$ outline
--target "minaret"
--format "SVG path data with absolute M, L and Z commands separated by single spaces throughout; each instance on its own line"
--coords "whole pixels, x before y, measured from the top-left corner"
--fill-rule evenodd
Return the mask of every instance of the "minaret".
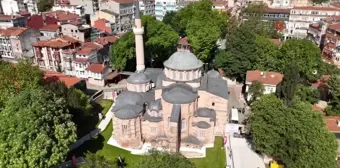
M 145 70 L 144 57 L 144 45 L 143 41 L 144 27 L 142 27 L 142 23 L 140 15 L 139 6 L 139 1 L 137 0 L 136 4 L 135 19 L 135 26 L 133 29 L 133 31 L 135 35 L 135 41 L 136 59 L 136 71 L 138 72 L 142 72 Z

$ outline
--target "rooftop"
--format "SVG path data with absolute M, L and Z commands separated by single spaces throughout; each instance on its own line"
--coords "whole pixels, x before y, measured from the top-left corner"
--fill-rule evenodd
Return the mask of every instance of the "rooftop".
M 83 44 L 77 53 L 81 55 L 87 55 L 93 52 L 94 51 L 96 51 L 102 49 L 103 47 L 102 45 L 95 42 L 87 42 Z
M 74 43 L 80 42 L 79 41 L 71 37 L 65 35 L 54 39 L 39 41 L 37 42 L 32 44 L 33 46 L 40 47 L 45 47 L 58 48 L 62 48 L 67 46 L 71 46 Z
M 88 66 L 86 70 L 96 73 L 103 73 L 105 69 L 105 66 L 101 64 L 92 64 Z
M 327 81 L 329 80 L 330 76 L 331 75 L 323 75 L 321 78 L 314 83 L 312 85 L 313 88 L 321 88 L 327 86 Z
M 44 78 L 48 80 L 50 78 L 54 78 L 61 82 L 63 82 L 66 86 L 70 88 L 71 87 L 73 86 L 81 81 L 81 79 L 75 77 L 71 77 L 60 73 L 59 72 L 51 71 L 46 71 L 45 74 Z
M 303 7 L 294 7 L 293 10 L 312 10 L 327 11 L 340 11 L 340 9 L 332 7 L 318 7 L 310 6 L 307 6 Z
M 186 51 L 178 51 L 176 52 L 170 56 L 170 58 L 164 62 L 164 66 L 171 69 L 176 70 L 192 70 L 197 69 L 202 67 L 203 65 L 202 61 L 199 60 L 193 53 Z
M 267 13 L 275 13 L 286 14 L 290 14 L 291 9 L 277 8 L 272 8 L 266 7 L 265 9 L 264 7 L 264 12 Z
M 39 29 L 41 31 L 58 31 L 60 27 L 59 25 L 55 24 L 51 24 L 47 25 Z
M 338 126 L 338 122 L 340 121 L 340 116 L 327 116 L 326 118 L 325 116 L 326 125 L 330 133 L 331 132 L 336 133 L 340 133 L 340 126 Z
M 17 36 L 28 30 L 28 28 L 18 27 L 12 27 L 10 28 L 4 29 L 0 29 L 0 35 L 3 36 Z
M 3 20 L 13 20 L 21 18 L 25 18 L 23 16 L 17 15 L 0 15 L 0 21 Z
M 275 72 L 268 72 L 257 70 L 250 70 L 252 71 L 247 71 L 246 78 L 246 83 L 250 83 L 256 81 L 258 81 L 262 83 L 263 84 L 271 85 L 275 85 L 275 86 L 279 84 L 283 79 L 283 74 Z
M 53 17 L 59 20 L 60 21 L 62 21 L 75 20 L 80 18 L 80 16 L 76 14 L 70 12 L 59 10 L 56 11 L 46 12 L 45 15 L 51 17 Z

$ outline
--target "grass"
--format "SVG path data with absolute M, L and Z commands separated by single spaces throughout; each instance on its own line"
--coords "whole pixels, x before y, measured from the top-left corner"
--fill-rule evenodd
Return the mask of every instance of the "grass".
M 190 159 L 196 166 L 198 168 L 222 168 L 226 166 L 226 154 L 224 148 L 222 148 L 223 146 L 223 138 L 221 137 L 216 137 L 215 140 L 214 147 L 212 148 L 207 148 L 206 155 L 206 157 L 204 158 Z
M 102 108 L 102 114 L 105 115 L 108 111 L 113 103 L 113 101 L 111 100 L 101 100 L 99 103 Z

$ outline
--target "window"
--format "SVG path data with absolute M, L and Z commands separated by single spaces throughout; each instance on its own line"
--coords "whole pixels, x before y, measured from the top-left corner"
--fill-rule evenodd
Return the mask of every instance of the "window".
M 205 131 L 201 129 L 198 131 L 199 138 L 200 137 L 205 137 Z
M 156 127 L 151 127 L 151 132 L 156 133 Z
M 127 133 L 127 125 L 122 125 L 122 133 Z
M 338 57 L 337 56 L 336 61 L 340 61 L 340 58 Z
M 181 131 L 183 131 L 186 127 L 186 122 L 184 118 L 181 123 Z
M 215 106 L 215 104 L 216 103 L 212 102 L 212 106 Z

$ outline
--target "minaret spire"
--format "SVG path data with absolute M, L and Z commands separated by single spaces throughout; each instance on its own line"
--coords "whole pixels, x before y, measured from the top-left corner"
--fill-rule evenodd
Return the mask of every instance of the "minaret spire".
M 135 26 L 133 29 L 133 31 L 135 35 L 135 40 L 136 64 L 136 71 L 138 72 L 142 72 L 145 70 L 144 57 L 144 45 L 143 41 L 144 27 L 142 27 L 142 23 L 140 15 L 139 6 L 139 1 L 137 0 L 136 2 L 135 21 Z

